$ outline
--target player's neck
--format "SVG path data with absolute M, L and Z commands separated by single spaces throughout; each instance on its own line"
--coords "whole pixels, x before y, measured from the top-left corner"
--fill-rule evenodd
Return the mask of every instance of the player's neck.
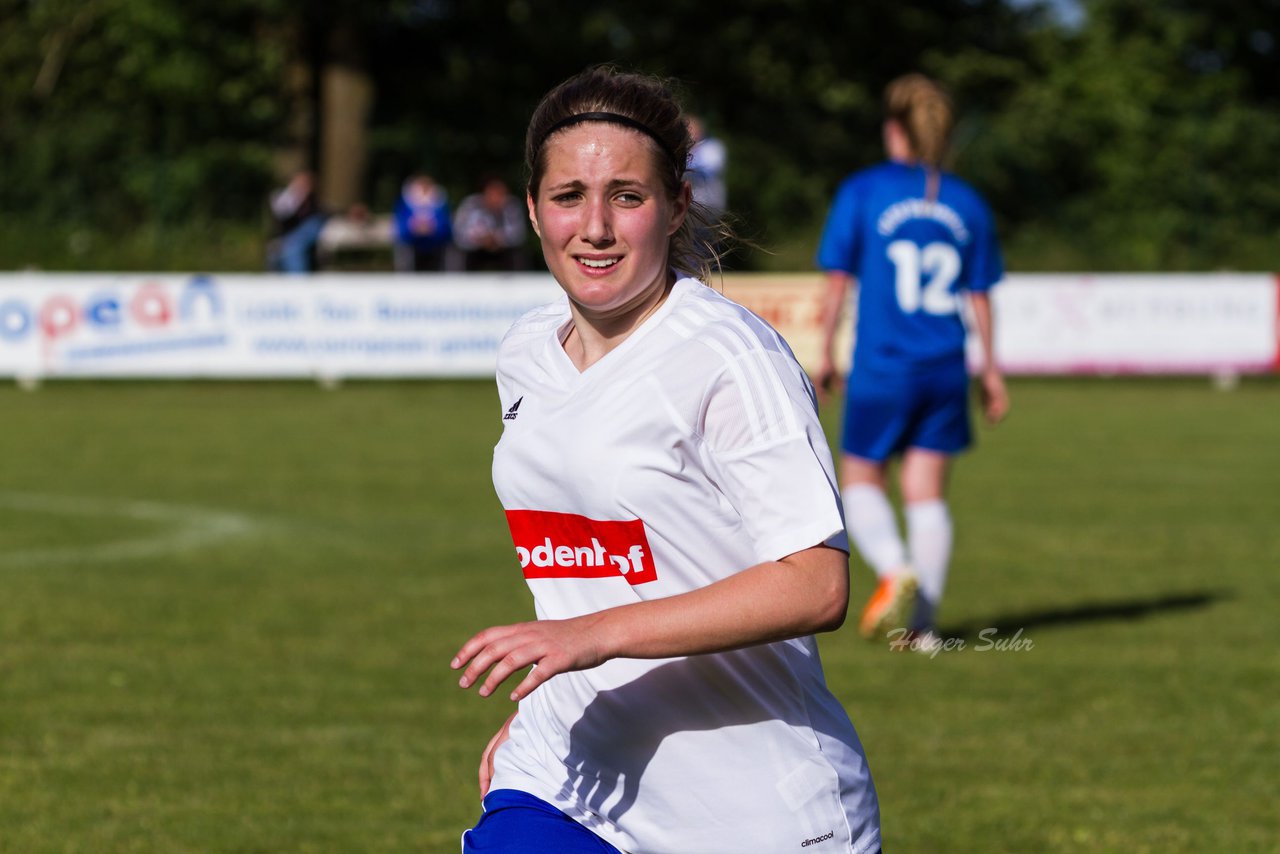
M 662 284 L 635 305 L 618 314 L 606 316 L 592 315 L 579 306 L 571 302 L 570 309 L 573 322 L 562 344 L 565 351 L 579 371 L 584 371 L 620 345 L 652 316 L 666 300 L 674 286 L 674 278 L 668 276 Z

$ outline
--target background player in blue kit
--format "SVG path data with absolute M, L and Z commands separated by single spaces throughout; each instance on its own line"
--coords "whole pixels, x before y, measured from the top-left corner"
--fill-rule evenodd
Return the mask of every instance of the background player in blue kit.
M 816 259 L 829 280 L 824 306 L 824 352 L 814 381 L 824 391 L 836 376 L 831 347 L 850 285 L 857 285 L 854 355 L 847 390 L 841 461 L 842 496 L 849 535 L 880 581 L 860 620 L 861 634 L 872 639 L 904 624 L 929 643 L 945 582 L 953 537 L 945 493 L 950 458 L 971 444 L 962 295 L 967 295 L 982 350 L 980 386 L 986 418 L 996 424 L 1008 413 L 1009 398 L 993 354 L 993 323 L 988 290 L 1003 277 L 1003 264 L 990 212 L 980 195 L 962 180 L 941 170 L 955 114 L 950 99 L 938 84 L 920 74 L 909 74 L 886 87 L 883 135 L 888 161 L 853 174 L 837 189 Z M 906 528 L 905 543 L 885 490 L 888 461 L 901 455 L 900 481 Z

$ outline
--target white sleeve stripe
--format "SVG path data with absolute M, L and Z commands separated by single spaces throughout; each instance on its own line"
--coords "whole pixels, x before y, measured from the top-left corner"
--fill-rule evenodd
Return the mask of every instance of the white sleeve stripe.
M 781 426 L 784 435 L 794 435 L 801 431 L 795 416 L 792 402 L 780 377 L 773 359 L 768 351 L 756 351 L 751 354 L 752 360 L 771 388 L 772 393 L 768 398 L 772 404 L 778 408 L 778 422 Z
M 771 411 L 767 413 L 761 408 L 761 415 L 765 416 L 767 423 L 781 425 L 782 435 L 793 435 L 800 430 L 786 388 L 768 351 L 759 348 L 759 341 L 743 321 L 730 324 L 718 324 L 712 328 L 724 335 L 736 337 L 738 346 L 733 348 L 739 355 L 739 361 L 746 365 L 756 380 L 754 391 L 761 393 L 765 403 Z M 773 436 L 761 435 L 765 440 Z
M 757 401 L 757 395 L 761 388 L 756 371 L 749 360 L 741 358 L 744 349 L 742 335 L 736 335 L 722 323 L 711 323 L 698 338 L 718 353 L 728 368 L 734 375 L 743 398 L 743 408 L 748 416 L 752 435 L 758 441 L 766 441 L 772 438 L 770 426 L 773 422 L 765 410 L 764 401 Z M 710 315 L 710 319 L 721 319 L 714 315 Z M 711 314 L 703 309 L 702 314 L 707 315 Z
M 751 387 L 743 373 L 741 364 L 723 344 L 709 337 L 700 337 L 700 341 L 721 356 L 728 370 L 732 372 L 738 385 L 742 390 L 744 398 L 744 409 L 750 422 L 751 435 L 759 437 L 763 432 L 759 412 L 754 401 Z
M 769 388 L 769 378 L 760 368 L 759 362 L 749 350 L 744 353 L 741 340 L 734 340 L 727 349 L 732 348 L 736 356 L 733 361 L 742 368 L 749 386 L 744 388 L 744 405 L 751 407 L 755 415 L 756 422 L 763 425 L 763 429 L 752 432 L 761 441 L 768 441 L 778 438 L 777 428 L 778 422 L 778 406 L 773 394 L 777 390 Z M 713 327 L 715 336 L 719 338 L 741 339 L 740 330 L 721 328 Z
M 772 393 L 768 400 L 776 407 L 775 412 L 780 414 L 779 422 L 788 436 L 802 431 L 785 384 L 779 374 L 779 369 L 768 350 L 761 350 L 757 330 L 751 328 L 752 323 L 765 327 L 761 331 L 776 337 L 777 333 L 752 314 L 747 319 L 740 315 L 729 318 L 730 324 L 716 323 L 715 327 L 727 331 L 731 328 L 739 340 L 739 346 L 733 349 L 739 352 L 744 350 L 753 356 L 757 374 L 762 380 L 756 391 L 769 389 Z M 686 303 L 694 311 L 711 321 L 722 321 L 726 319 L 724 314 L 702 300 Z M 735 305 L 736 312 L 746 311 Z
M 752 435 L 763 442 L 801 432 L 789 395 L 768 350 L 759 349 L 761 342 L 745 320 L 738 318 L 726 318 L 723 312 L 717 312 L 710 306 L 696 304 L 690 308 L 713 322 L 698 339 L 710 345 L 710 338 L 719 338 L 721 343 L 715 350 L 729 364 L 736 364 L 735 375 L 743 384 L 744 406 L 750 414 Z

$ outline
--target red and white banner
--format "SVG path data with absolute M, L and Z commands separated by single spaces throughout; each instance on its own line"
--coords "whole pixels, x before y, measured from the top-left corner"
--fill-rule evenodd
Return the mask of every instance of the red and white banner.
M 460 274 L 401 276 L 382 274 L 327 274 L 305 277 L 236 275 L 0 274 L 0 375 L 34 380 L 49 377 L 210 377 L 215 378 L 492 377 L 499 341 L 512 322 L 527 310 L 559 297 L 560 290 L 547 273 L 508 275 Z M 1280 285 L 1271 274 L 1142 275 L 1013 274 L 993 292 L 998 360 L 1009 374 L 1252 373 L 1280 371 Z M 819 352 L 823 277 L 813 274 L 731 275 L 713 285 L 778 327 L 806 368 L 814 368 Z M 847 368 L 851 338 L 846 321 L 836 345 L 837 361 Z
M 1272 275 L 1057 275 L 1011 276 L 993 292 L 993 310 L 996 316 L 996 354 L 1001 367 L 1010 374 L 1196 374 L 1272 372 L 1280 366 L 1280 284 Z M 976 358 L 976 341 L 970 336 L 971 359 Z
M 1260 373 L 1280 370 L 1280 280 L 1270 274 L 1111 274 L 1010 274 L 992 293 L 997 359 L 1006 373 L 1029 375 L 1084 374 L 1185 374 Z M 724 293 L 765 318 L 782 332 L 803 365 L 811 369 L 817 362 L 821 344 L 822 280 L 818 274 L 725 277 Z M 852 323 L 845 319 L 835 350 L 838 366 L 847 371 L 852 341 L 847 332 Z M 976 335 L 969 336 L 970 363 L 979 364 L 980 347 Z

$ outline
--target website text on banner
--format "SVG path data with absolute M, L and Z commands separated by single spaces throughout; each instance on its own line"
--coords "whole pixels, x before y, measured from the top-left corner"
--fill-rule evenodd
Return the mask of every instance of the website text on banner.
M 560 295 L 552 279 L 544 274 L 403 276 L 335 275 L 313 277 L 169 275 L 49 275 L 32 273 L 0 275 L 0 376 L 33 379 L 49 377 L 230 378 L 491 377 L 497 347 L 508 326 L 523 313 Z M 999 316 L 997 354 L 1010 374 L 1210 373 L 1256 373 L 1280 370 L 1280 282 L 1271 275 L 1012 275 L 993 294 Z M 723 290 L 779 328 L 806 367 L 815 364 L 822 284 L 817 274 L 725 276 Z M 847 337 L 837 347 L 847 364 L 850 342 Z
M 29 378 L 52 377 L 477 377 L 492 376 L 496 350 L 503 334 L 520 314 L 555 297 L 559 289 L 545 276 L 407 278 L 387 276 L 317 276 L 304 279 L 266 276 L 25 276 L 0 277 L 0 374 Z

